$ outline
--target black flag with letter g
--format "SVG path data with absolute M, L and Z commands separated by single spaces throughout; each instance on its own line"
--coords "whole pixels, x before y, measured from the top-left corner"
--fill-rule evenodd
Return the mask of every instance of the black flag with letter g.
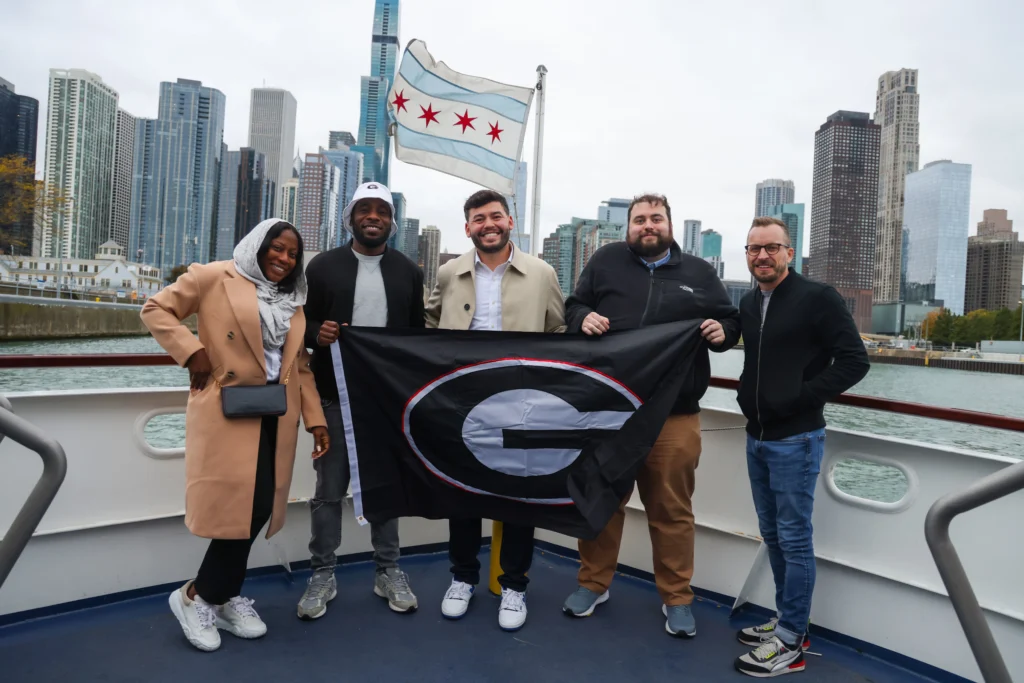
M 344 327 L 333 351 L 357 516 L 361 522 L 416 516 L 428 518 L 485 518 L 539 527 L 581 538 L 595 538 L 633 486 L 636 472 L 655 441 L 678 395 L 693 390 L 695 357 L 703 341 L 697 320 L 607 334 L 597 339 L 581 335 Z

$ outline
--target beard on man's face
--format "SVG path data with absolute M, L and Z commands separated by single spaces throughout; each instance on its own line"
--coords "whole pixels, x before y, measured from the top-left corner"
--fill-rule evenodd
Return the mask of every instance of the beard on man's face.
M 511 230 L 498 227 L 488 227 L 477 233 L 471 235 L 471 239 L 475 247 L 480 251 L 484 253 L 497 253 L 503 250 L 509 242 Z M 496 232 L 500 234 L 500 240 L 495 244 L 489 244 L 485 245 L 483 241 L 484 236 Z
M 662 255 L 670 249 L 673 239 L 671 234 L 665 234 L 658 232 L 653 232 L 645 231 L 635 236 L 630 236 L 628 240 L 628 246 L 638 255 L 644 258 L 648 258 Z
M 353 238 L 362 245 L 368 248 L 376 248 L 386 243 L 390 235 L 390 225 L 385 226 L 374 220 L 365 220 L 357 223 L 353 220 Z M 375 227 L 379 229 L 379 234 L 372 237 L 366 234 L 366 228 L 370 226 Z
M 748 262 L 748 267 L 755 280 L 762 283 L 772 283 L 779 279 L 788 266 L 783 260 L 776 260 L 772 258 L 758 258 Z

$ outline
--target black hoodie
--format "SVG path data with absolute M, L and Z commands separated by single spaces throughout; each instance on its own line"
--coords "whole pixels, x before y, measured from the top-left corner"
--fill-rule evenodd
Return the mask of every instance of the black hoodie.
M 680 394 L 692 398 L 678 400 L 673 409 L 673 414 L 693 414 L 699 412 L 699 400 L 707 390 L 710 377 L 710 365 L 707 348 L 720 352 L 730 349 L 738 342 L 740 330 L 739 315 L 714 268 L 701 258 L 682 253 L 677 243 L 673 242 L 668 262 L 652 271 L 624 242 L 616 242 L 602 247 L 595 252 L 581 274 L 575 291 L 566 302 L 567 333 L 580 333 L 583 321 L 589 313 L 594 311 L 610 320 L 609 333 L 651 325 L 688 320 L 714 319 L 722 324 L 726 338 L 718 348 L 703 344 L 697 352 L 692 375 Z
M 825 427 L 823 412 L 825 403 L 851 388 L 867 374 L 870 365 L 866 349 L 844 300 L 831 286 L 809 280 L 790 269 L 788 276 L 772 291 L 762 325 L 761 306 L 763 297 L 760 288 L 754 288 L 742 298 L 740 306 L 745 357 L 737 401 L 748 420 L 747 433 L 759 440 L 774 441 Z

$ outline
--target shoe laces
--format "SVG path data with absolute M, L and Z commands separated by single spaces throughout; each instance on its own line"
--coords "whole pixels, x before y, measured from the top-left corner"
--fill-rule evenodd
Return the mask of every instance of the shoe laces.
M 503 589 L 501 610 L 517 611 L 523 611 L 526 609 L 525 602 L 525 594 L 511 589 Z
M 405 593 L 412 593 L 407 574 L 401 570 L 397 570 L 392 573 L 386 573 L 387 578 L 390 580 L 393 589 L 396 594 Z
M 193 601 L 195 612 L 201 630 L 215 627 L 216 615 L 213 607 L 197 596 Z
M 445 595 L 445 599 L 468 600 L 472 594 L 472 586 L 466 583 L 456 581 L 451 584 Z
M 310 577 L 307 590 L 307 594 L 317 600 L 322 599 L 329 592 L 331 581 L 333 574 L 327 573 L 317 572 Z
M 774 637 L 754 650 L 753 654 L 754 658 L 764 661 L 778 654 L 784 649 L 788 649 L 778 637 Z
M 258 618 L 258 615 L 252 606 L 254 604 L 254 600 L 239 596 L 231 599 L 228 603 L 235 613 L 244 618 L 254 617 Z
M 774 631 L 777 625 L 779 620 L 777 617 L 772 617 L 769 621 L 754 628 L 754 631 L 759 632 L 765 632 Z

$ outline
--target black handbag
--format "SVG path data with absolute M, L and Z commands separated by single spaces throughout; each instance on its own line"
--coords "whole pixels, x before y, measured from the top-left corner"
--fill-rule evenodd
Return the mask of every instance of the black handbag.
M 286 392 L 288 377 L 292 368 L 289 368 L 288 374 L 281 383 L 270 383 L 263 385 L 224 386 L 217 382 L 221 389 L 221 400 L 223 413 L 226 418 L 247 418 L 271 416 L 283 416 L 287 411 L 287 399 Z

